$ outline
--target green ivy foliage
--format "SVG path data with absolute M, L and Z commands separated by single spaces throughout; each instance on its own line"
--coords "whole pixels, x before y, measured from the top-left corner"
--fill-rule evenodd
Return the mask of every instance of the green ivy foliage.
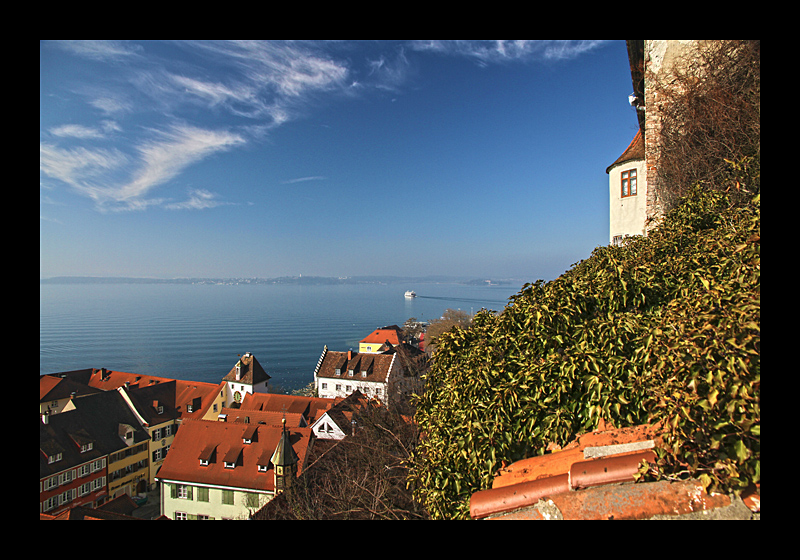
M 724 194 L 697 190 L 672 211 L 649 236 L 629 239 L 622 247 L 602 246 L 556 280 L 525 285 L 500 314 L 482 310 L 469 329 L 454 329 L 442 335 L 415 416 L 423 434 L 411 462 L 409 484 L 415 488 L 415 497 L 434 518 L 467 518 L 471 493 L 490 487 L 495 472 L 505 463 L 544 453 L 549 442 L 563 446 L 580 434 L 595 429 L 601 417 L 618 427 L 660 422 L 664 444 L 656 467 L 641 473 L 644 479 L 696 477 L 711 491 L 739 492 L 749 484 L 760 481 L 760 196 L 746 206 L 730 207 Z

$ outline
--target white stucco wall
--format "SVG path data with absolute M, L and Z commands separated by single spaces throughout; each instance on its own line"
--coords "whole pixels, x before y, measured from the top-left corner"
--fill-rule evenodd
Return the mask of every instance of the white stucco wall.
M 161 512 L 170 519 L 175 519 L 175 512 L 183 512 L 190 516 L 205 515 L 217 520 L 224 519 L 247 519 L 249 515 L 270 501 L 274 496 L 273 492 L 256 494 L 258 498 L 258 507 L 248 506 L 247 492 L 235 488 L 233 504 L 222 504 L 223 488 L 219 487 L 208 487 L 208 501 L 200 501 L 199 486 L 191 485 L 191 498 L 171 498 L 171 486 L 176 483 L 161 481 Z
M 645 165 L 644 160 L 635 160 L 620 164 L 609 170 L 609 198 L 610 220 L 610 232 L 609 241 L 613 242 L 614 236 L 621 236 L 644 235 L 646 215 L 646 195 L 647 191 Z M 622 197 L 621 188 L 621 175 L 623 171 L 627 171 L 635 168 L 637 172 L 637 192 L 635 196 Z

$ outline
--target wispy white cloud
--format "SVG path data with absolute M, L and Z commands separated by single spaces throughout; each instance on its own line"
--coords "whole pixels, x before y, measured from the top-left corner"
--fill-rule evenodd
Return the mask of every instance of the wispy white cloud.
M 153 206 L 162 205 L 166 200 L 162 198 L 148 198 L 152 191 L 175 177 L 188 167 L 214 154 L 225 151 L 243 143 L 244 139 L 239 135 L 225 131 L 214 131 L 191 126 L 176 126 L 165 132 L 156 132 L 153 137 L 136 148 L 137 158 L 132 158 L 117 150 L 78 148 L 63 149 L 47 143 L 40 143 L 40 170 L 48 176 L 65 182 L 77 192 L 93 200 L 99 209 L 110 210 L 140 210 Z M 133 169 L 130 180 L 110 185 L 110 177 L 115 177 L 129 169 Z
M 370 56 L 355 60 L 346 43 L 294 41 L 209 41 L 141 44 L 115 41 L 66 41 L 53 43 L 62 49 L 100 64 L 109 63 L 107 76 L 95 83 L 85 84 L 79 93 L 101 120 L 94 122 L 66 122 L 49 127 L 47 139 L 40 144 L 40 169 L 44 175 L 67 183 L 74 191 L 93 200 L 97 208 L 105 210 L 132 210 L 158 206 L 172 208 L 210 208 L 221 203 L 210 191 L 195 190 L 186 202 L 176 203 L 156 192 L 191 166 L 212 156 L 263 138 L 267 133 L 307 112 L 316 103 L 330 95 L 356 95 L 376 89 L 398 91 L 407 84 L 416 67 L 410 57 L 416 50 L 472 58 L 482 65 L 512 61 L 570 59 L 597 48 L 599 41 L 461 41 L 369 42 Z M 179 59 L 164 55 L 163 51 L 179 48 L 187 55 Z M 324 179 L 314 176 L 295 179 L 286 184 Z M 131 139 L 135 143 L 125 146 L 121 142 Z M 142 140 L 140 131 L 145 130 L 148 137 Z M 121 134 L 123 124 L 129 134 Z
M 368 76 L 376 88 L 396 91 L 406 84 L 412 71 L 412 66 L 405 53 L 405 49 L 400 49 L 391 55 L 381 55 L 377 58 L 369 61 L 368 64 L 370 70 Z
M 105 138 L 110 133 L 120 130 L 118 124 L 113 121 L 104 121 L 98 126 L 89 126 L 77 124 L 67 124 L 52 128 L 48 131 L 54 136 L 65 138 L 84 139 L 98 139 Z
M 602 45 L 605 41 L 587 40 L 495 40 L 469 41 L 459 40 L 437 41 L 415 41 L 411 43 L 412 48 L 421 51 L 430 51 L 443 54 L 473 58 L 481 64 L 485 64 L 518 61 L 570 59 L 592 50 Z
M 325 180 L 326 178 L 322 176 L 310 176 L 308 177 L 304 177 L 283 181 L 282 184 L 294 184 L 304 182 L 312 181 Z
M 165 204 L 164 208 L 171 210 L 199 210 L 217 207 L 223 205 L 234 205 L 235 203 L 222 201 L 218 199 L 218 195 L 202 188 L 191 192 L 186 200 L 182 202 Z
M 120 41 L 106 40 L 63 40 L 52 42 L 61 48 L 83 57 L 95 60 L 116 60 L 129 57 L 142 53 L 142 47 L 134 43 Z
M 141 165 L 133 180 L 117 189 L 115 199 L 121 202 L 140 198 L 148 194 L 150 190 L 172 179 L 187 167 L 215 153 L 227 150 L 246 141 L 238 134 L 228 132 L 207 130 L 191 126 L 177 126 L 166 132 L 159 132 L 156 138 L 138 147 Z

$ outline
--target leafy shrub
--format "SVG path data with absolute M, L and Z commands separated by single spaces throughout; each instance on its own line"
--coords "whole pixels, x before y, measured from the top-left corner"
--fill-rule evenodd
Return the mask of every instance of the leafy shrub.
M 730 206 L 724 193 L 695 190 L 648 237 L 632 238 L 621 247 L 603 246 L 554 281 L 526 284 L 501 313 L 478 312 L 469 330 L 454 329 L 442 335 L 415 414 L 422 436 L 411 462 L 409 481 L 417 499 L 434 518 L 466 518 L 472 492 L 489 487 L 495 472 L 505 463 L 544 453 L 548 444 L 565 445 L 577 435 L 595 429 L 601 417 L 618 427 L 659 422 L 664 432 L 664 450 L 646 478 L 697 476 L 711 490 L 738 492 L 760 478 L 760 196 L 745 206 Z

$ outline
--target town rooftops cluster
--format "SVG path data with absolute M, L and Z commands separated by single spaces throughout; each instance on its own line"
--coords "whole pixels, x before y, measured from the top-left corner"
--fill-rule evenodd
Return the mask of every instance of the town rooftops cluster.
M 352 431 L 358 411 L 371 402 L 355 388 L 344 397 L 322 398 L 255 392 L 265 390 L 269 377 L 253 354 L 245 352 L 219 384 L 177 380 L 104 369 L 86 369 L 40 376 L 40 512 L 46 519 L 109 518 L 81 513 L 77 508 L 99 508 L 124 495 L 135 496 L 161 483 L 168 496 L 161 498 L 172 508 L 165 511 L 167 518 L 242 518 L 286 488 L 305 469 L 314 440 L 340 440 Z M 368 354 L 355 360 L 368 366 L 372 379 L 387 378 L 382 364 L 395 356 Z M 211 514 L 190 498 L 196 488 L 198 499 L 212 503 Z

